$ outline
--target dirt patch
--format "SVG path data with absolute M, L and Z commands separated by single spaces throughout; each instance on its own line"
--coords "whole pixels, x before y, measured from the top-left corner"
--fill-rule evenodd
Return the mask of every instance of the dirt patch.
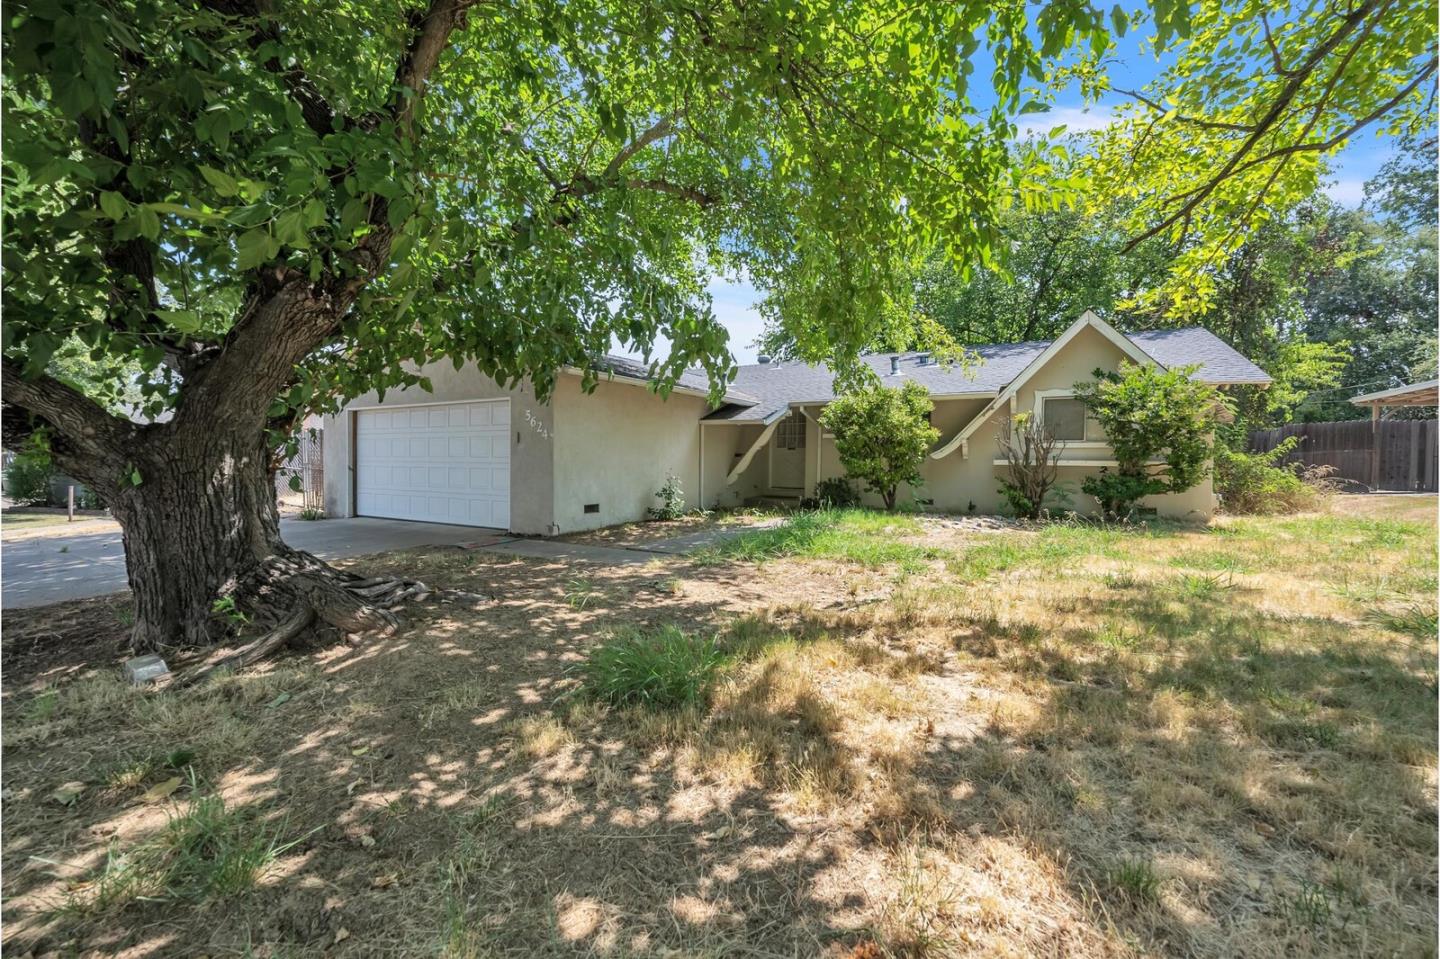
M 691 514 L 672 521 L 653 521 L 622 524 L 558 537 L 561 541 L 624 548 L 643 546 L 678 537 L 718 530 L 739 532 L 748 529 L 774 525 L 781 517 L 778 513 L 756 510 L 714 511 L 702 514 Z
M 0 647 L 0 671 L 5 696 L 9 698 L 19 691 L 33 691 L 103 669 L 117 669 L 127 654 L 132 605 L 128 592 L 67 602 L 38 608 L 9 610 L 4 613 L 4 632 Z

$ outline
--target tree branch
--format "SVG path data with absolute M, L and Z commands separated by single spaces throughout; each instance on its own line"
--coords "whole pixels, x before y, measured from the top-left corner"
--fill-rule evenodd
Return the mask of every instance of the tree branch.
M 624 147 L 613 157 L 603 174 L 604 179 L 613 179 L 634 155 L 656 141 L 670 135 L 673 131 L 673 123 L 679 114 L 671 114 L 661 119 Z
M 429 79 L 449 41 L 451 33 L 463 24 L 466 12 L 474 0 L 432 0 L 428 9 L 422 16 L 412 19 L 413 38 L 397 66 L 394 84 L 397 89 L 391 112 L 406 137 L 412 134 L 413 122 Z
M 1273 63 L 1276 73 L 1283 77 L 1290 77 L 1294 75 L 1292 71 L 1285 66 L 1277 45 L 1273 37 L 1266 12 L 1261 10 L 1261 20 L 1265 39 L 1271 53 Z
M 1379 0 L 1368 0 L 1344 18 L 1334 32 L 1316 46 L 1287 79 L 1271 104 L 1239 147 L 1218 171 L 1199 187 L 1189 192 L 1189 198 L 1177 209 L 1138 236 L 1128 241 L 1122 251 L 1128 253 L 1147 240 L 1160 234 L 1190 217 L 1198 206 L 1224 181 L 1255 163 L 1242 164 L 1266 134 L 1272 129 L 1299 94 L 1305 82 L 1326 57 L 1374 13 Z M 1271 157 L 1300 151 L 1296 149 L 1271 150 Z M 1341 142 L 1347 134 L 1343 134 L 1336 142 Z M 1403 98 L 1403 93 L 1391 105 Z M 1316 145 L 1313 149 L 1327 149 Z
M 660 178 L 633 178 L 625 181 L 627 188 L 648 191 L 671 195 L 693 202 L 702 209 L 707 208 L 718 202 L 717 198 L 697 188 L 673 183 Z
M 333 109 L 302 67 L 295 65 L 286 66 L 275 56 L 261 63 L 265 69 L 280 78 L 288 93 L 300 108 L 307 125 L 319 135 L 326 135 L 336 130 L 336 119 Z M 252 21 L 252 31 L 248 43 L 253 52 L 267 42 L 283 43 L 276 21 L 273 17 L 270 0 L 203 0 L 205 6 L 221 15 Z
M 1249 132 L 1255 129 L 1253 125 L 1210 120 L 1180 114 L 1176 114 L 1173 119 L 1180 122 L 1208 129 L 1215 129 L 1242 132 Z M 1114 88 L 1113 92 L 1134 99 L 1155 112 L 1163 115 L 1169 113 L 1162 105 L 1136 91 Z
M 89 458 L 112 459 L 122 456 L 136 425 L 109 412 L 75 389 L 47 375 L 26 379 L 18 364 L 8 358 L 0 361 L 0 386 L 6 406 L 38 419 L 61 435 L 69 444 Z M 34 425 L 10 413 L 3 418 L 4 442 L 7 447 L 18 446 L 34 429 Z

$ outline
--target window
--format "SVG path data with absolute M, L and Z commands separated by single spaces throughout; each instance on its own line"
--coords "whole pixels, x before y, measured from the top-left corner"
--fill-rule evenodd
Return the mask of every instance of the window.
M 1042 397 L 1041 404 L 1041 414 L 1043 425 L 1056 439 L 1071 442 L 1105 442 L 1105 437 L 1098 421 L 1088 415 L 1083 401 L 1070 396 Z
M 793 413 L 780 422 L 775 432 L 775 445 L 776 449 L 797 450 L 805 448 L 806 425 L 804 416 L 799 413 Z

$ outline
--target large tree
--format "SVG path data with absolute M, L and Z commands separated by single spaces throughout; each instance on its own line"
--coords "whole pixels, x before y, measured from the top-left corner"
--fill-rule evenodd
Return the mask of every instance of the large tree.
M 846 360 L 867 340 L 901 263 L 939 236 L 961 262 L 991 257 L 1000 209 L 1015 197 L 1034 206 L 1074 195 L 1076 184 L 1051 182 L 1056 144 L 1012 145 L 1024 86 L 1079 44 L 1092 57 L 1109 50 L 1109 19 L 1088 3 L 1053 5 L 1032 20 L 1025 2 L 893 5 L 875 0 L 692 3 L 687 0 L 390 0 L 326 3 L 286 0 L 52 0 L 10 6 L 4 25 L 4 442 L 41 442 L 61 467 L 99 492 L 123 528 L 138 650 L 212 640 L 217 597 L 299 632 L 315 620 L 347 630 L 394 627 L 395 585 L 347 578 L 282 543 L 267 464 L 301 415 L 369 389 L 421 384 L 420 364 L 448 357 L 507 383 L 529 377 L 543 395 L 561 366 L 584 366 L 616 338 L 647 351 L 662 333 L 673 349 L 653 370 L 662 384 L 697 362 L 721 384 L 732 363 L 703 289 L 714 272 L 743 268 L 771 295 L 809 352 Z M 95 378 L 60 377 L 53 358 L 78 347 L 143 400 L 132 418 L 109 409 Z M 1174 0 L 1151 0 L 1161 43 L 1185 27 L 1187 9 Z M 967 92 L 974 64 L 989 62 L 983 111 Z

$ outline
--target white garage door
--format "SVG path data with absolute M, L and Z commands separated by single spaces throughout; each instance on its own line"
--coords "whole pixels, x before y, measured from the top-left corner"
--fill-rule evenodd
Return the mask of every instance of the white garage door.
M 356 431 L 357 515 L 509 529 L 509 400 L 504 400 L 357 411 Z

